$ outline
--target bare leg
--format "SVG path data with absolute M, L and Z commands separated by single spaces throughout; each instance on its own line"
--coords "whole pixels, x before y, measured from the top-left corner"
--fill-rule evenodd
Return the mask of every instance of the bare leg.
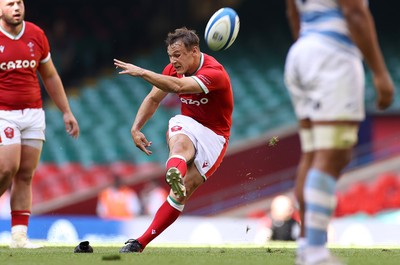
M 32 179 L 40 157 L 41 149 L 26 145 L 22 145 L 21 152 L 20 167 L 13 179 L 13 182 L 11 192 L 11 204 L 12 226 L 11 230 L 12 234 L 12 240 L 10 246 L 12 248 L 38 248 L 42 246 L 33 244 L 27 239 L 27 234 L 29 219 L 31 213 L 32 201 Z
M 12 145 L 4 145 L 0 146 L 0 196 L 9 188 L 15 175 L 17 172 L 19 167 L 21 152 L 21 146 L 18 144 L 14 144 Z

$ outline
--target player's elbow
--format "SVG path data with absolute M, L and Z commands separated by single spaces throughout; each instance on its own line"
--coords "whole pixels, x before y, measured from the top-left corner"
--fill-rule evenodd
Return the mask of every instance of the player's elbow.
M 168 92 L 173 93 L 179 94 L 180 93 L 185 93 L 183 92 L 184 90 L 184 86 L 180 84 L 176 83 L 170 86 L 170 91 Z
M 146 104 L 153 107 L 151 108 L 157 108 L 159 106 L 162 99 L 159 98 L 159 97 L 149 94 L 149 96 L 148 94 L 144 100 L 144 101 L 148 103 Z
M 171 83 L 169 87 L 169 91 L 167 91 L 171 93 L 182 94 L 187 93 L 191 93 L 193 92 L 191 88 L 192 85 L 191 82 L 188 82 L 188 79 L 184 78 L 178 78 L 180 79 L 176 79 L 175 82 Z

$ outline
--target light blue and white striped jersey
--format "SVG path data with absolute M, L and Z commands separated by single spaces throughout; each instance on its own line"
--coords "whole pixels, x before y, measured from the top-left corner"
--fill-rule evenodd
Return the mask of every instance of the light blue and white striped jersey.
M 360 52 L 351 39 L 345 19 L 339 5 L 338 0 L 296 0 L 296 4 L 300 14 L 301 23 L 300 38 L 311 36 L 328 40 L 331 44 L 336 45 L 340 48 L 358 56 L 361 56 Z M 368 4 L 367 0 L 365 4 Z

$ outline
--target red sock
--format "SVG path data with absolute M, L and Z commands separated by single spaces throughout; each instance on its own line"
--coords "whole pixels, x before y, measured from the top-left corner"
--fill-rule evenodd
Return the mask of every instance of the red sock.
M 11 211 L 11 224 L 12 226 L 19 225 L 23 225 L 28 226 L 29 219 L 31 212 L 28 210 L 20 210 L 16 211 Z
M 167 228 L 178 218 L 181 213 L 182 212 L 174 208 L 170 205 L 168 201 L 165 201 L 156 213 L 153 220 L 151 224 L 142 236 L 137 239 L 143 248 L 155 238 L 163 232 Z
M 166 165 L 167 170 L 172 167 L 174 167 L 178 169 L 182 175 L 183 178 L 186 174 L 187 170 L 186 160 L 181 156 L 175 155 L 169 158 Z

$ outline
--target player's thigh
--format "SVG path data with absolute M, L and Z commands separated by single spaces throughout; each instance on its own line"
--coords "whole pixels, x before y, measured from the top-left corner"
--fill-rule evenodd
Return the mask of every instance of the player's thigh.
M 42 149 L 42 145 L 43 141 L 41 140 L 32 140 L 33 142 L 37 142 L 37 144 L 35 145 L 31 145 L 25 144 L 21 145 L 21 159 L 19 171 L 18 171 L 22 178 L 28 178 L 32 176 L 38 165 L 40 160 L 40 157 Z
M 0 145 L 0 178 L 4 175 L 9 175 L 13 176 L 17 171 L 18 170 L 21 157 L 21 148 L 20 144 L 11 144 L 9 145 Z
M 13 171 L 14 173 L 18 169 L 20 160 L 21 152 L 21 133 L 19 123 L 18 123 L 21 116 L 21 111 L 6 111 L 0 110 L 0 172 L 4 172 L 2 173 Z
M 365 85 L 365 79 L 364 72 L 361 60 L 354 56 L 339 53 L 335 56 L 332 55 L 325 59 L 326 63 L 322 67 L 318 76 L 318 80 L 315 85 L 317 88 L 310 93 L 311 104 L 310 117 L 312 121 L 362 121 L 365 117 L 364 95 Z
M 302 120 L 309 117 L 309 110 L 310 96 L 309 94 L 313 86 L 313 81 L 317 76 L 321 64 L 320 60 L 321 56 L 315 57 L 314 52 L 317 48 L 314 43 L 301 39 L 294 44 L 290 49 L 285 62 L 284 78 L 285 84 L 288 90 L 296 116 L 297 116 L 298 120 Z M 315 58 L 312 60 L 309 58 Z
M 194 157 L 194 163 L 200 173 L 205 179 L 212 174 L 222 161 L 222 157 L 226 149 L 226 141 L 224 137 L 217 134 L 208 128 L 191 118 L 183 115 L 177 115 L 169 120 L 168 138 L 171 139 L 182 134 L 189 138 L 194 149 L 189 149 L 194 152 L 190 158 Z M 171 148 L 171 143 L 169 145 Z
M 357 56 L 342 52 L 336 48 L 309 40 L 301 41 L 290 50 L 285 67 L 285 81 L 298 119 L 302 119 L 309 118 L 313 121 L 323 120 L 327 121 L 340 120 L 363 120 L 365 115 L 364 104 L 364 81 L 365 77 L 361 59 Z
M 187 161 L 191 160 L 194 156 L 196 151 L 193 143 L 189 136 L 184 133 L 179 133 L 181 134 L 176 134 L 169 138 L 169 139 L 168 143 L 170 151 L 170 155 L 173 155 L 178 154 L 183 156 L 186 160 Z

